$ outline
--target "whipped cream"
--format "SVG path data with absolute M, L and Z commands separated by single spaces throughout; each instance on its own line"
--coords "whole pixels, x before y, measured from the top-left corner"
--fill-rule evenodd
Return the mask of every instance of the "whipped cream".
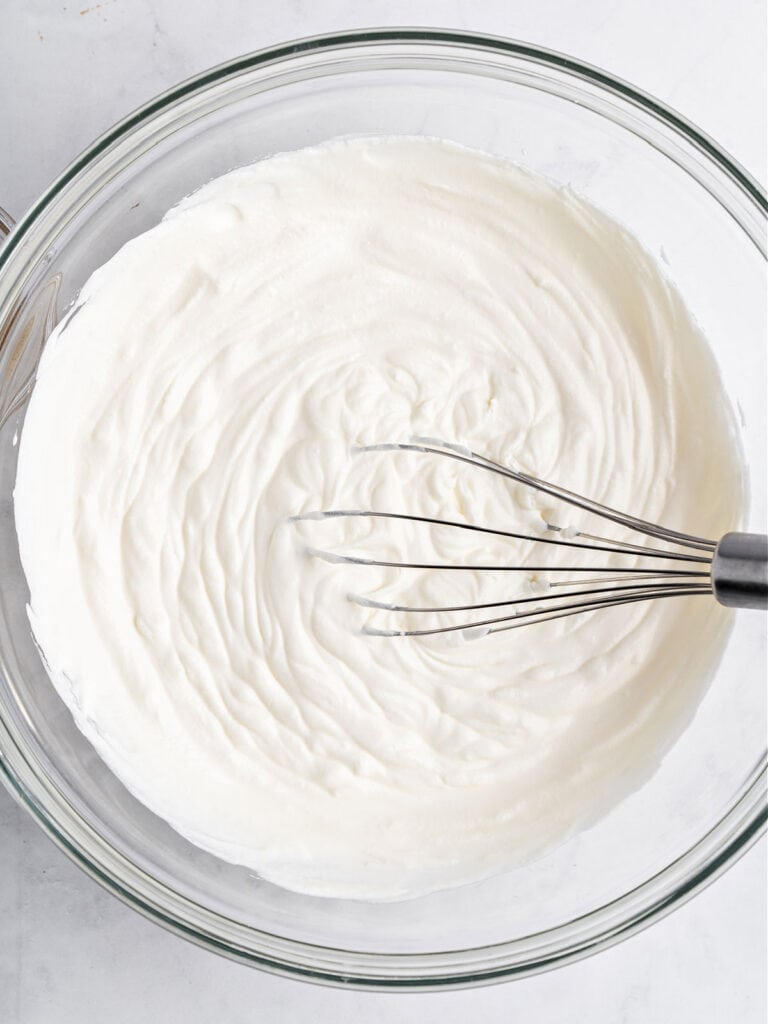
M 447 459 L 412 453 L 350 453 L 355 445 L 440 436 L 649 520 L 715 538 L 738 523 L 742 480 L 730 419 L 713 358 L 677 294 L 641 245 L 615 222 L 571 193 L 497 159 L 436 140 L 360 138 L 274 157 L 211 181 L 96 271 L 46 346 L 21 437 L 15 503 L 20 551 L 30 590 L 30 621 L 53 682 L 84 734 L 132 793 L 194 843 L 292 890 L 324 895 L 390 900 L 475 880 L 511 867 L 594 820 L 648 777 L 693 713 L 726 641 L 730 615 L 707 596 L 633 605 L 492 635 L 476 631 L 415 639 L 367 637 L 360 630 L 465 621 L 466 616 L 410 616 L 350 602 L 348 594 L 408 605 L 460 605 L 546 592 L 547 573 L 429 572 L 336 564 L 307 555 L 307 546 L 383 559 L 467 563 L 558 563 L 549 547 L 420 524 L 360 519 L 290 522 L 291 515 L 327 508 L 375 508 L 541 533 L 548 523 L 623 537 L 620 532 L 525 488 Z

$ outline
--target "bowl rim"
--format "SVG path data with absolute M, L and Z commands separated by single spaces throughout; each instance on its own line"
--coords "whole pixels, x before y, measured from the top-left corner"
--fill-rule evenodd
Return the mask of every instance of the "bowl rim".
M 421 43 L 463 46 L 526 58 L 590 83 L 633 103 L 685 137 L 726 172 L 757 205 L 764 214 L 768 214 L 768 193 L 747 170 L 708 135 L 673 108 L 621 78 L 594 65 L 558 51 L 499 35 L 421 27 L 394 27 L 390 28 L 368 28 L 302 37 L 251 52 L 213 66 L 167 89 L 133 110 L 100 135 L 70 162 L 14 224 L 0 251 L 0 271 L 25 232 L 59 193 L 90 163 L 112 145 L 155 114 L 197 91 L 243 71 L 305 53 L 357 45 L 384 43 Z
M 67 813 L 62 797 L 48 780 L 41 780 L 13 723 L 4 716 L 0 707 L 0 775 L 9 791 L 78 866 L 126 904 L 175 933 L 203 947 L 271 972 L 315 982 L 359 989 L 437 989 L 478 985 L 534 974 L 581 959 L 631 936 L 692 897 L 734 863 L 764 833 L 768 819 L 765 761 L 757 766 L 731 808 L 719 822 L 676 860 L 632 890 L 574 920 L 528 936 L 471 949 L 398 954 L 336 949 L 248 928 L 249 933 L 274 941 L 267 952 L 258 952 L 216 935 L 214 929 L 201 926 L 200 916 L 211 922 L 227 919 L 182 897 L 180 901 L 198 912 L 198 923 L 174 913 L 179 904 L 178 894 L 105 845 L 92 831 L 90 845 L 112 853 L 111 865 L 93 858 L 84 841 L 90 828 L 81 820 L 68 827 L 49 811 L 52 804 Z M 671 108 L 612 74 L 568 55 L 520 41 L 487 34 L 427 28 L 407 27 L 363 29 L 302 38 L 253 52 L 216 65 L 159 94 L 108 129 L 70 163 L 19 220 L 0 249 L 0 306 L 2 302 L 2 272 L 29 232 L 59 195 L 113 145 L 181 100 L 256 68 L 292 58 L 360 46 L 402 45 L 448 47 L 522 59 L 587 84 L 635 106 L 698 150 L 755 206 L 762 225 L 768 215 L 768 197 L 756 180 L 702 131 Z M 535 939 L 540 940 L 537 955 L 514 958 L 511 951 Z M 152 898 L 154 890 L 178 897 L 162 903 Z M 122 861 L 127 873 L 114 870 L 116 861 Z M 11 748 L 17 756 L 13 766 L 7 754 Z

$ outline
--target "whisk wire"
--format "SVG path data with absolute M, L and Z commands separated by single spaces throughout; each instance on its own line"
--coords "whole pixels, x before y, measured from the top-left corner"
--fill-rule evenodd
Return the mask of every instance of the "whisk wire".
M 616 541 L 608 541 L 598 544 L 580 542 L 575 540 L 565 541 L 527 533 L 508 531 L 457 521 L 410 514 L 360 510 L 347 510 L 341 509 L 309 513 L 292 517 L 294 521 L 305 519 L 332 518 L 374 518 L 418 522 L 455 528 L 513 539 L 519 539 L 556 546 L 621 554 L 643 554 L 649 557 L 670 560 L 705 563 L 709 563 L 710 558 L 683 553 L 664 551 L 660 549 L 637 545 L 626 545 Z
M 558 572 L 581 573 L 583 572 L 616 573 L 616 567 L 574 566 L 528 565 L 430 563 L 408 562 L 367 558 L 360 556 L 342 554 L 319 548 L 309 547 L 305 550 L 310 555 L 331 563 L 369 566 L 374 567 L 403 568 L 426 570 L 441 570 L 452 571 L 546 573 Z M 705 571 L 688 570 L 656 569 L 654 575 L 665 576 L 709 577 L 709 572 Z M 624 573 L 633 574 L 648 573 L 648 567 L 627 567 L 620 570 Z
M 600 608 L 606 608 L 664 597 L 687 596 L 712 593 L 711 587 L 702 587 L 677 590 L 658 590 L 639 595 L 628 595 L 598 599 L 564 605 L 556 609 L 537 609 L 501 617 L 427 629 L 407 630 L 382 630 L 367 626 L 363 627 L 362 633 L 369 636 L 394 637 L 423 637 L 448 633 L 487 630 L 483 635 L 501 632 L 535 622 L 552 621 Z
M 449 606 L 418 606 L 400 605 L 370 598 L 352 593 L 348 595 L 348 599 L 362 607 L 404 613 L 452 613 L 533 604 L 539 605 L 545 602 L 563 601 L 570 598 L 603 594 L 615 594 L 623 592 L 638 592 L 636 596 L 646 596 L 651 592 L 689 590 L 698 592 L 703 585 L 698 582 L 689 582 L 665 581 L 652 585 L 629 585 L 584 589 L 562 593 L 545 593 L 527 597 L 519 597 L 498 601 Z
M 680 545 L 697 549 L 714 550 L 716 542 L 708 539 L 668 529 L 598 503 L 559 486 L 505 466 L 461 446 L 440 443 L 442 447 L 435 447 L 432 439 L 419 439 L 429 443 L 386 443 L 373 445 L 359 446 L 354 450 L 358 452 L 391 451 L 406 451 L 443 456 L 490 471 L 526 485 L 574 506 L 635 531 Z

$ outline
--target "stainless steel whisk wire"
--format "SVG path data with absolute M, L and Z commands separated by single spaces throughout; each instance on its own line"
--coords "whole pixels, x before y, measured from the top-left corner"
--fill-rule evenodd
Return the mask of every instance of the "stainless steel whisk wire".
M 420 436 L 406 443 L 387 443 L 355 447 L 356 454 L 376 452 L 411 452 L 444 457 L 502 476 L 636 533 L 686 550 L 670 551 L 646 544 L 627 543 L 580 531 L 568 535 L 559 527 L 546 523 L 547 530 L 561 535 L 556 538 L 458 521 L 398 512 L 355 509 L 333 509 L 293 516 L 292 520 L 354 518 L 394 520 L 434 525 L 557 547 L 647 558 L 652 564 L 622 568 L 602 566 L 503 564 L 463 564 L 401 561 L 367 558 L 308 546 L 307 553 L 333 563 L 419 570 L 564 574 L 585 574 L 593 578 L 546 581 L 547 593 L 504 600 L 448 606 L 415 606 L 385 602 L 351 594 L 349 598 L 362 606 L 407 615 L 478 612 L 511 607 L 510 613 L 430 628 L 384 629 L 366 626 L 362 630 L 368 636 L 419 637 L 458 632 L 482 636 L 597 610 L 654 599 L 708 594 L 729 607 L 768 608 L 768 536 L 757 534 L 732 532 L 717 541 L 669 529 L 601 504 L 559 486 L 501 464 L 459 445 Z M 676 567 L 658 565 L 660 561 L 677 563 Z

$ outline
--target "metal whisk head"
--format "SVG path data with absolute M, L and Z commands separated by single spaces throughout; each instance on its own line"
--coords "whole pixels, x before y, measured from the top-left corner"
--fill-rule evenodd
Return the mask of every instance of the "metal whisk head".
M 355 452 L 413 452 L 449 458 L 524 485 L 641 536 L 673 547 L 671 551 L 646 543 L 628 543 L 590 533 L 571 531 L 549 524 L 546 529 L 555 536 L 538 535 L 463 522 L 397 512 L 350 509 L 334 509 L 294 516 L 292 520 L 354 518 L 393 520 L 436 525 L 553 547 L 602 553 L 613 556 L 643 557 L 643 564 L 624 568 L 545 564 L 460 564 L 380 560 L 308 547 L 309 554 L 333 563 L 440 571 L 502 572 L 527 574 L 542 573 L 558 578 L 548 581 L 546 593 L 497 601 L 449 606 L 426 607 L 395 604 L 350 594 L 350 599 L 363 606 L 417 618 L 420 614 L 467 613 L 465 622 L 420 629 L 414 618 L 411 628 L 385 629 L 365 626 L 366 635 L 419 637 L 460 631 L 469 636 L 482 636 L 604 608 L 661 598 L 714 594 L 724 604 L 745 607 L 765 607 L 768 600 L 768 539 L 763 535 L 732 533 L 717 541 L 668 529 L 598 503 L 556 485 L 501 464 L 461 446 L 429 438 L 414 438 L 411 442 L 370 445 L 357 448 Z

